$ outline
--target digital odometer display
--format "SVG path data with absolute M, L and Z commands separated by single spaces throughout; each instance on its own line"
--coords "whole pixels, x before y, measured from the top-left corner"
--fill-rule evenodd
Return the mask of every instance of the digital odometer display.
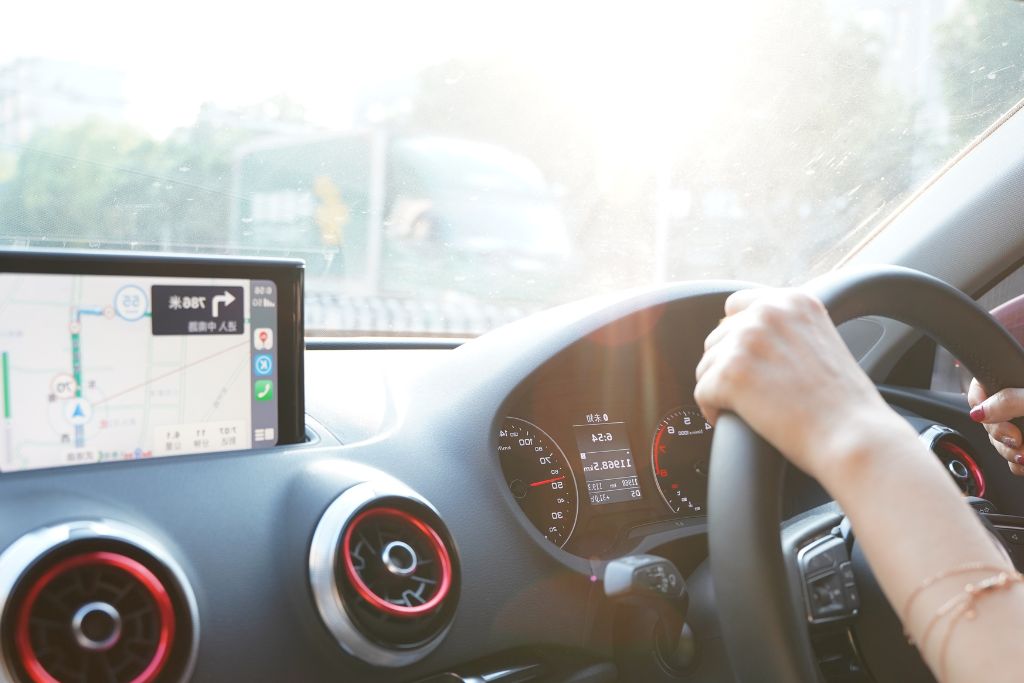
M 573 425 L 590 503 L 596 505 L 638 500 L 642 498 L 635 464 L 625 424 L 610 420 L 606 413 L 592 413 L 585 416 L 587 421 Z

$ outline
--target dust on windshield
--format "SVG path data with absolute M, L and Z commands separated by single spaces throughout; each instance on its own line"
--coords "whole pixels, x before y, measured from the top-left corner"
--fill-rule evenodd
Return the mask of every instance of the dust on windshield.
M 855 3 L 786 0 L 775 3 L 519 3 L 502 7 L 470 2 L 321 4 L 299 2 L 267 12 L 234 4 L 182 2 L 155 17 L 135 4 L 21 3 L 0 29 L 0 242 L 5 245 L 298 257 L 307 263 L 307 327 L 310 334 L 472 335 L 542 308 L 584 296 L 673 280 L 736 278 L 779 284 L 803 280 L 834 265 L 874 224 L 1024 95 L 1024 5 L 1008 0 L 962 0 Z

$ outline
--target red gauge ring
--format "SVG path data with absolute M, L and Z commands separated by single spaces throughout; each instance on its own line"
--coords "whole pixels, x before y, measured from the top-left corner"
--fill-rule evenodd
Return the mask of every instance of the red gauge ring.
M 19 610 L 16 626 L 16 644 L 23 666 L 34 683 L 61 683 L 51 676 L 39 660 L 31 643 L 29 625 L 31 612 L 40 594 L 55 578 L 69 570 L 84 566 L 99 565 L 114 567 L 123 571 L 142 584 L 156 604 L 160 618 L 161 628 L 156 651 L 148 665 L 131 683 L 152 683 L 161 672 L 169 657 L 175 630 L 175 617 L 171 598 L 161 582 L 149 569 L 139 562 L 126 556 L 111 552 L 98 551 L 70 557 L 57 563 L 36 580 L 27 594 Z
M 452 583 L 452 563 L 447 549 L 439 534 L 431 527 L 416 517 L 402 510 L 394 508 L 375 507 L 364 511 L 355 517 L 348 525 L 342 540 L 342 551 L 345 573 L 360 597 L 380 611 L 397 617 L 414 618 L 428 614 L 439 608 L 448 594 Z M 410 606 L 398 605 L 382 598 L 372 591 L 358 574 L 351 559 L 351 542 L 354 531 L 361 522 L 372 517 L 388 517 L 400 520 L 412 526 L 426 537 L 438 558 L 441 574 L 441 580 L 434 597 L 420 605 Z
M 970 454 L 963 448 L 952 441 L 948 440 L 940 440 L 936 443 L 936 447 L 945 450 L 954 456 L 963 460 L 967 467 L 978 491 L 977 497 L 984 497 L 986 489 L 986 483 L 980 468 Z

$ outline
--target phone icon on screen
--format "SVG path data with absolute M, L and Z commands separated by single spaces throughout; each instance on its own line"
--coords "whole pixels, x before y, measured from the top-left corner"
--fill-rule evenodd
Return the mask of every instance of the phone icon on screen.
M 272 380 L 256 380 L 254 384 L 254 396 L 257 401 L 270 401 L 273 397 L 273 384 Z

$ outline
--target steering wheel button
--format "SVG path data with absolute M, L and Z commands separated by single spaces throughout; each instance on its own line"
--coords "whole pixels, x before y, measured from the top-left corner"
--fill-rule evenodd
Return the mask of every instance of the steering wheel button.
M 802 556 L 803 570 L 806 577 L 826 571 L 835 569 L 840 562 L 846 560 L 842 541 L 838 539 L 824 540 L 818 544 L 807 549 Z
M 859 608 L 860 604 L 859 594 L 855 586 L 846 585 L 845 588 L 845 596 L 846 608 L 851 612 Z
M 840 564 L 839 569 L 840 575 L 844 583 L 848 586 L 855 585 L 854 573 L 851 562 L 847 561 Z
M 812 553 L 805 557 L 805 574 L 814 574 L 834 567 L 834 563 L 831 557 L 827 552 Z
M 844 588 L 838 574 L 830 573 L 810 581 L 808 585 L 813 616 L 818 617 L 834 616 L 846 610 Z

